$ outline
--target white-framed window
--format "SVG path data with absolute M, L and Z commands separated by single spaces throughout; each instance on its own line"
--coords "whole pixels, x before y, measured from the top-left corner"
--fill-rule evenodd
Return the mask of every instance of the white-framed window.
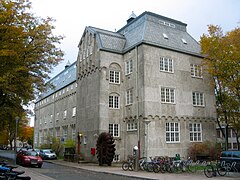
M 110 83 L 120 84 L 120 73 L 121 72 L 117 71 L 110 70 L 109 73 L 109 77 Z
M 166 72 L 170 72 L 173 73 L 173 59 L 164 57 L 160 57 L 160 71 Z
M 133 103 L 133 89 L 130 89 L 126 91 L 126 105 L 129 105 Z
M 76 115 L 76 107 L 73 107 L 72 110 L 72 117 L 75 117 Z
M 54 134 L 53 133 L 53 128 L 49 129 L 50 138 L 51 136 L 52 138 Z
M 120 125 L 118 124 L 109 124 L 109 133 L 114 137 L 119 137 L 120 135 Z
M 131 122 L 127 123 L 127 131 L 132 131 L 137 130 L 137 122 Z
M 168 39 L 168 38 L 167 34 L 163 33 L 162 36 L 163 34 L 164 39 Z
M 133 61 L 131 60 L 129 60 L 125 62 L 125 74 L 127 75 L 132 73 L 133 69 Z
M 193 105 L 196 106 L 204 106 L 204 94 L 200 92 L 193 92 L 192 95 L 193 101 Z
M 40 130 L 39 135 L 39 143 L 42 144 L 43 140 L 42 130 L 41 132 Z
M 59 127 L 55 129 L 56 137 L 59 138 L 60 138 L 60 128 Z
M 187 44 L 187 41 L 186 40 L 182 38 L 183 39 L 181 39 L 184 44 Z
M 175 103 L 175 89 L 173 88 L 161 87 L 161 102 L 164 103 Z
M 180 142 L 180 124 L 175 122 L 169 122 L 171 123 L 166 123 L 166 142 L 172 142 L 170 143 L 174 142 L 172 143 L 176 142 Z
M 52 113 L 50 116 L 50 123 L 52 123 L 53 117 Z
M 57 112 L 56 115 L 56 121 L 60 120 L 59 119 L 59 112 Z
M 189 125 L 190 141 L 195 142 L 201 142 L 202 140 L 202 132 L 201 123 L 190 123 Z
M 191 70 L 191 76 L 194 77 L 202 78 L 202 66 L 195 64 L 190 64 Z
M 76 136 L 76 129 L 74 125 L 72 128 L 72 140 L 75 140 Z
M 63 119 L 66 119 L 67 117 L 67 110 L 64 110 L 63 117 Z
M 119 96 L 115 95 L 110 95 L 109 98 L 109 108 L 115 109 L 119 109 Z
M 115 162 L 120 162 L 120 154 L 115 154 L 113 160 Z
M 64 140 L 66 140 L 68 135 L 68 127 L 63 127 L 63 136 Z

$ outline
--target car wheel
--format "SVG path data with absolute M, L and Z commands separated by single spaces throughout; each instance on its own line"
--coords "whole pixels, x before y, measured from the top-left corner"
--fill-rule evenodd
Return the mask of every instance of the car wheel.
M 42 166 L 42 164 L 40 164 L 39 163 L 38 168 L 41 168 Z

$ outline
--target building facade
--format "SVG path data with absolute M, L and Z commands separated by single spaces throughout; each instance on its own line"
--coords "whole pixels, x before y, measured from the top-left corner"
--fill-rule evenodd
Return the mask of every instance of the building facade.
M 140 157 L 158 156 L 174 156 L 179 153 L 181 157 L 186 157 L 188 148 L 193 142 L 216 141 L 216 130 L 215 122 L 216 118 L 214 88 L 210 86 L 211 79 L 204 70 L 203 61 L 198 42 L 189 35 L 186 29 L 188 24 L 149 12 L 145 12 L 137 17 L 133 13 L 129 18 L 126 25 L 116 32 L 109 31 L 89 26 L 85 30 L 78 45 L 79 49 L 76 65 L 76 79 L 72 79 L 71 84 L 77 84 L 72 95 L 59 96 L 59 92 L 63 93 L 61 88 L 43 97 L 36 103 L 35 136 L 35 143 L 41 144 L 46 134 L 52 130 L 59 139 L 65 134 L 64 127 L 68 129 L 68 138 L 72 127 L 75 127 L 75 138 L 78 151 L 87 160 L 96 161 L 96 155 L 90 150 L 95 148 L 98 135 L 102 132 L 109 132 L 114 136 L 116 147 L 115 161 L 126 159 L 132 153 L 134 145 L 138 147 Z M 45 123 L 45 119 L 51 118 L 56 121 L 57 113 L 71 112 L 76 106 L 76 117 L 69 116 L 51 124 Z M 47 101 L 43 99 L 54 95 L 59 97 L 50 98 L 53 101 Z M 59 74 L 60 81 L 64 71 Z
M 76 80 L 76 62 L 70 65 L 68 64 L 63 71 L 49 81 L 49 84 L 51 84 L 46 93 L 41 94 L 39 99 L 35 103 L 34 136 L 34 147 L 38 147 L 43 144 L 50 143 L 51 137 L 55 137 L 60 139 L 64 143 L 67 139 L 71 139 L 75 141 L 76 137 L 76 91 L 77 87 Z
M 126 25 L 118 31 L 114 32 L 92 27 L 86 27 L 79 44 L 79 52 L 77 62 L 77 83 L 79 87 L 77 90 L 77 118 L 76 127 L 77 131 L 81 133 L 86 141 L 81 147 L 81 151 L 86 158 L 95 158 L 90 154 L 90 149 L 95 147 L 97 136 L 102 132 L 106 131 L 111 133 L 115 139 L 117 159 L 126 159 L 128 155 L 132 155 L 132 149 L 136 144 L 139 148 L 140 156 L 175 156 L 176 153 L 186 157 L 188 148 L 192 142 L 199 142 L 216 139 L 215 122 L 215 102 L 214 89 L 210 85 L 210 79 L 204 70 L 203 63 L 203 58 L 200 53 L 200 45 L 188 33 L 186 29 L 187 25 L 181 22 L 149 12 L 145 12 L 137 17 L 133 13 L 129 18 Z

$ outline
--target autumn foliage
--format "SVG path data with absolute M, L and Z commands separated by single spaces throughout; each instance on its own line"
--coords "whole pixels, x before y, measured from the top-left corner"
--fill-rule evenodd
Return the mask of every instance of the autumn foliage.
M 231 31 L 224 33 L 220 26 L 208 25 L 208 34 L 204 34 L 201 38 L 200 42 L 203 54 L 205 58 L 205 64 L 207 68 L 208 72 L 213 78 L 213 84 L 215 88 L 216 101 L 216 105 L 218 120 L 219 127 L 222 131 L 223 135 L 227 137 L 227 135 L 221 128 L 221 124 L 225 124 L 226 128 L 231 127 L 236 135 L 236 140 L 238 144 L 238 149 L 240 149 L 239 141 L 240 133 L 240 75 L 240 27 L 236 28 Z
M 62 61 L 63 53 L 58 47 L 58 45 L 63 38 L 63 36 L 58 36 L 53 34 L 54 24 L 53 26 L 54 19 L 49 17 L 43 18 L 37 16 L 32 12 L 31 2 L 28 0 L 0 0 L 0 127 L 6 130 L 4 137 L 7 137 L 9 143 L 11 146 L 15 135 L 16 123 L 14 118 L 19 117 L 20 121 L 19 125 L 19 129 L 21 129 L 24 119 L 26 119 L 28 112 L 23 106 L 28 104 L 31 100 L 34 100 L 39 93 L 45 90 L 47 81 L 49 77 L 48 75 L 54 66 L 58 65 Z M 31 128 L 24 128 L 18 134 L 20 139 L 29 140 L 29 137 L 32 132 Z

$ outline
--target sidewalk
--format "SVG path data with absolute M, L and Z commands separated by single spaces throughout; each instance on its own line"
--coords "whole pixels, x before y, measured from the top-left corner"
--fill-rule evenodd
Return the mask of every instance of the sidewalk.
M 78 168 L 91 171 L 106 173 L 119 175 L 122 176 L 134 177 L 139 179 L 164 180 L 174 180 L 172 179 L 184 180 L 188 179 L 191 180 L 195 180 L 208 179 L 204 174 L 203 172 L 193 173 L 176 173 L 178 174 L 170 173 L 159 173 L 140 171 L 142 170 L 136 171 L 126 171 L 122 170 L 121 165 L 122 164 L 114 164 L 113 162 L 112 166 L 99 166 L 98 164 L 81 162 L 83 163 L 77 163 L 69 162 L 61 160 L 55 160 L 51 161 L 47 161 L 47 162 L 70 167 Z M 218 179 L 225 180 L 229 180 L 233 179 L 235 180 L 240 179 L 240 173 L 236 174 L 230 174 L 224 177 L 219 177 L 221 176 L 214 177 L 214 180 Z

